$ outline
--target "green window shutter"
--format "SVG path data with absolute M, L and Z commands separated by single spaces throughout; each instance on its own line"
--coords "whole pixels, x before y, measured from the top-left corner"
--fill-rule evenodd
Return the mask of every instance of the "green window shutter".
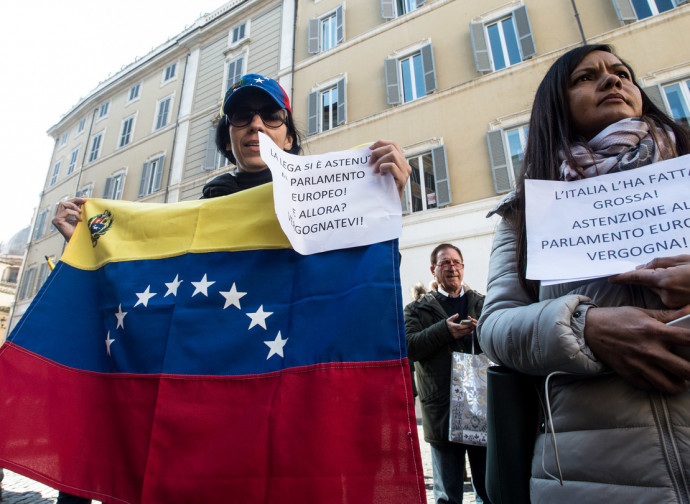
M 402 95 L 399 82 L 398 67 L 398 60 L 394 58 L 385 59 L 384 66 L 385 72 L 386 92 L 387 102 L 390 106 L 402 103 Z
M 152 192 L 155 192 L 159 190 L 161 186 L 162 177 L 165 158 L 165 156 L 158 157 L 158 162 L 156 165 L 156 172 L 151 175 L 155 176 L 154 181 Z
M 21 290 L 19 295 L 19 299 L 25 299 L 31 296 L 33 289 L 36 271 L 34 266 L 25 271 L 25 274 L 22 275 L 22 285 Z
M 207 143 L 206 146 L 204 162 L 201 169 L 209 171 L 216 169 L 216 156 L 217 150 L 215 142 L 216 130 L 212 128 L 208 131 Z
M 654 85 L 642 88 L 645 93 L 656 106 L 663 112 L 668 113 L 666 106 L 664 102 L 662 91 L 659 85 Z
M 514 10 L 513 14 L 517 31 L 518 38 L 522 54 L 523 59 L 528 59 L 536 54 L 536 48 L 534 39 L 531 28 L 526 6 L 523 5 Z
M 431 152 L 436 188 L 436 200 L 438 208 L 448 205 L 452 203 L 449 177 L 449 173 L 446 159 L 446 150 L 444 145 L 433 148 Z
M 38 239 L 42 237 L 44 233 L 45 222 L 47 215 L 47 210 L 43 210 L 38 214 L 35 226 L 34 231 L 33 239 Z
M 40 290 L 48 276 L 49 272 L 49 268 L 47 262 L 42 262 L 39 267 L 37 280 L 36 283 L 35 290 L 38 291 Z
M 401 201 L 402 215 L 407 215 L 411 213 L 410 208 L 409 201 L 411 197 L 410 193 L 411 191 L 410 183 L 409 178 L 404 189 Z
M 307 135 L 312 135 L 318 133 L 318 126 L 319 106 L 318 102 L 319 92 L 313 92 L 308 95 L 308 111 L 307 118 L 308 120 Z
M 308 27 L 308 53 L 312 54 L 316 54 L 320 52 L 319 22 L 319 18 L 313 18 L 309 20 Z
M 345 80 L 344 78 L 337 81 L 337 99 L 338 99 L 336 119 L 336 125 L 341 125 L 345 122 L 346 118 L 346 108 L 345 85 Z
M 613 0 L 613 5 L 617 15 L 619 19 L 622 23 L 629 23 L 637 21 L 637 16 L 632 3 L 631 0 Z
M 337 45 L 344 41 L 344 9 L 342 3 L 336 10 L 336 29 Z
M 113 185 L 114 180 L 113 177 L 107 177 L 105 182 L 105 186 L 103 196 L 104 199 L 112 199 L 112 195 Z
M 435 73 L 435 67 L 432 47 L 430 43 L 421 48 L 422 65 L 424 73 L 425 84 L 427 95 L 437 89 L 437 85 Z
M 243 57 L 240 57 L 228 63 L 227 76 L 227 83 L 226 90 L 233 86 L 239 80 L 242 75 L 243 67 Z
M 487 139 L 490 157 L 491 166 L 495 189 L 496 193 L 504 193 L 512 190 L 508 170 L 508 165 L 503 138 L 503 130 L 491 131 L 487 133 Z
M 476 68 L 478 72 L 488 72 L 492 71 L 491 62 L 489 55 L 489 51 L 484 29 L 483 23 L 470 23 L 470 32 Z
M 394 0 L 381 0 L 381 14 L 382 18 L 387 19 L 391 19 L 395 18 L 396 9 Z
M 142 173 L 138 195 L 138 197 L 145 195 L 146 188 L 149 177 L 150 167 L 150 162 L 145 162 L 142 169 Z

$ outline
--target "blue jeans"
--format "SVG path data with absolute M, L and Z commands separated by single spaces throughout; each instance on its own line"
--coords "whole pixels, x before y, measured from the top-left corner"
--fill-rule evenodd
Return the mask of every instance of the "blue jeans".
M 461 504 L 463 499 L 463 479 L 465 464 L 465 452 L 469 459 L 472 476 L 472 482 L 476 493 L 485 504 L 490 504 L 485 489 L 486 447 L 465 445 L 457 443 L 448 442 L 443 444 L 430 444 L 434 486 L 434 497 L 437 504 Z

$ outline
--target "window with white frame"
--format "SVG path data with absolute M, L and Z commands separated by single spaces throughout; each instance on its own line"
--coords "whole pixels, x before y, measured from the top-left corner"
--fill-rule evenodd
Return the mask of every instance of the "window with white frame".
M 91 162 L 95 161 L 99 157 L 103 136 L 103 131 L 97 134 L 92 138 L 91 149 L 89 153 L 88 161 Z
M 381 0 L 381 14 L 384 19 L 392 19 L 396 17 L 401 16 L 407 13 L 415 10 L 421 7 L 425 2 L 425 0 Z
M 84 198 L 88 198 L 91 196 L 93 185 L 91 184 L 87 186 L 80 189 L 75 193 L 75 197 Z
M 502 69 L 519 63 L 535 55 L 536 48 L 526 7 L 523 5 L 514 10 L 496 18 L 487 21 L 470 23 L 470 32 L 476 67 L 479 72 L 488 72 Z
M 216 128 L 211 128 L 208 133 L 204 161 L 201 169 L 208 171 L 216 170 L 226 166 L 230 163 L 229 162 L 226 157 L 219 152 L 216 146 L 215 140 L 216 136 Z
M 227 62 L 226 71 L 225 73 L 226 77 L 226 81 L 224 89 L 227 90 L 240 80 L 240 78 L 244 73 L 244 56 L 241 56 Z
M 613 0 L 613 4 L 618 17 L 622 22 L 627 23 L 647 18 L 665 12 L 685 3 L 685 0 Z
M 22 273 L 21 287 L 19 291 L 18 297 L 21 301 L 28 298 L 32 296 L 34 284 L 36 271 L 35 266 L 31 266 Z
M 119 147 L 123 147 L 130 143 L 132 136 L 133 130 L 134 116 L 131 116 L 123 120 L 121 129 L 121 133 L 119 143 Z
M 104 199 L 108 199 L 117 200 L 121 199 L 125 176 L 125 172 L 124 170 L 117 173 L 110 177 L 106 178 L 103 196 Z
M 321 89 L 310 93 L 308 97 L 308 129 L 307 134 L 312 135 L 320 132 L 329 130 L 344 123 L 346 118 L 345 79 L 343 78 L 336 82 Z
M 321 19 L 319 24 L 320 28 L 319 30 L 320 34 L 321 50 L 324 51 L 334 47 L 338 44 L 337 33 L 337 18 L 335 12 Z
M 177 62 L 176 62 L 169 65 L 164 69 L 162 82 L 165 83 L 172 80 L 176 77 Z
M 309 20 L 308 31 L 308 52 L 311 54 L 316 54 L 332 48 L 341 43 L 344 39 L 344 8 L 342 4 L 334 10 L 318 18 L 313 18 Z
M 434 147 L 429 150 L 406 156 L 412 170 L 403 194 L 402 207 L 405 214 L 418 212 L 442 207 L 451 203 L 450 186 L 449 181 L 445 145 Z
M 57 161 L 54 165 L 51 173 L 51 177 L 49 183 L 50 186 L 54 185 L 57 181 L 61 165 L 61 160 Z
M 164 160 L 164 156 L 160 156 L 146 162 L 143 166 L 138 196 L 140 197 L 152 194 L 160 189 L 163 171 Z
M 61 135 L 59 145 L 61 147 L 65 145 L 66 145 L 68 137 L 69 131 L 66 131 Z
M 417 50 L 400 57 L 386 59 L 384 63 L 386 86 L 387 103 L 393 105 L 408 102 L 422 97 L 436 90 L 437 85 L 436 80 L 433 53 L 431 44 L 426 44 Z
M 496 193 L 506 193 L 514 188 L 522 170 L 525 149 L 528 133 L 528 125 L 524 124 L 515 127 L 491 131 L 487 132 L 487 139 L 494 185 Z
M 82 118 L 79 122 L 77 128 L 76 134 L 78 134 L 84 131 L 86 118 Z
M 45 234 L 46 228 L 46 224 L 48 216 L 49 209 L 47 208 L 39 213 L 37 217 L 34 230 L 33 239 L 36 240 L 40 238 Z
M 154 130 L 160 129 L 166 126 L 169 122 L 171 107 L 172 99 L 172 95 L 159 101 L 157 104 L 156 120 L 155 121 Z
M 494 70 L 498 70 L 521 62 L 522 60 L 518 46 L 518 42 L 513 17 L 509 16 L 490 24 L 486 25 L 486 32 L 490 47 Z
M 79 147 L 76 147 L 71 153 L 68 165 L 67 174 L 68 175 L 69 175 L 74 172 L 78 158 L 79 151 Z
M 98 107 L 97 119 L 101 119 L 107 116 L 108 115 L 110 102 L 109 101 L 100 105 L 99 109 Z
M 229 45 L 236 45 L 245 40 L 249 37 L 249 21 L 246 21 L 232 28 L 229 33 Z
M 690 127 L 690 79 L 673 83 L 662 86 L 663 91 L 669 108 L 670 114 L 679 124 Z
M 424 83 L 421 52 L 399 60 L 404 102 L 408 102 L 426 95 L 426 90 Z
M 140 95 L 141 85 L 141 83 L 138 83 L 130 87 L 128 94 L 127 102 L 129 103 L 134 101 L 138 99 Z

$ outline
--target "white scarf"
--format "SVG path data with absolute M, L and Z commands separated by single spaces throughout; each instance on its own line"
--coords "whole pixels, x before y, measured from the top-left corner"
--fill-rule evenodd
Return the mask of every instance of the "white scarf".
M 667 145 L 665 131 L 657 127 L 658 146 L 650 133 L 648 124 L 638 118 L 626 118 L 615 123 L 604 129 L 586 144 L 577 144 L 572 147 L 571 153 L 577 164 L 573 167 L 569 165 L 563 152 L 559 152 L 559 157 L 562 161 L 560 168 L 561 179 L 568 181 L 592 177 L 611 172 L 625 171 L 673 157 L 675 154 L 672 145 Z M 675 136 L 671 130 L 666 129 L 669 138 L 675 145 Z

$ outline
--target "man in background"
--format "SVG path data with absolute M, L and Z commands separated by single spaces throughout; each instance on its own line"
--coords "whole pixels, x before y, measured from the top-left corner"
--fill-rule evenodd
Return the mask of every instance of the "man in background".
M 438 285 L 437 290 L 430 291 L 406 306 L 404 311 L 407 346 L 409 358 L 415 361 L 415 366 L 418 395 L 421 403 L 424 437 L 431 447 L 435 499 L 437 504 L 461 504 L 463 496 L 463 481 L 466 451 L 469 459 L 473 485 L 477 494 L 485 504 L 491 503 L 486 495 L 484 480 L 486 461 L 486 447 L 465 445 L 449 441 L 450 392 L 452 352 L 472 353 L 473 345 L 476 353 L 481 351 L 475 335 L 475 328 L 484 303 L 484 296 L 463 286 L 464 266 L 463 257 L 458 247 L 444 242 L 433 249 L 430 259 L 430 270 Z

